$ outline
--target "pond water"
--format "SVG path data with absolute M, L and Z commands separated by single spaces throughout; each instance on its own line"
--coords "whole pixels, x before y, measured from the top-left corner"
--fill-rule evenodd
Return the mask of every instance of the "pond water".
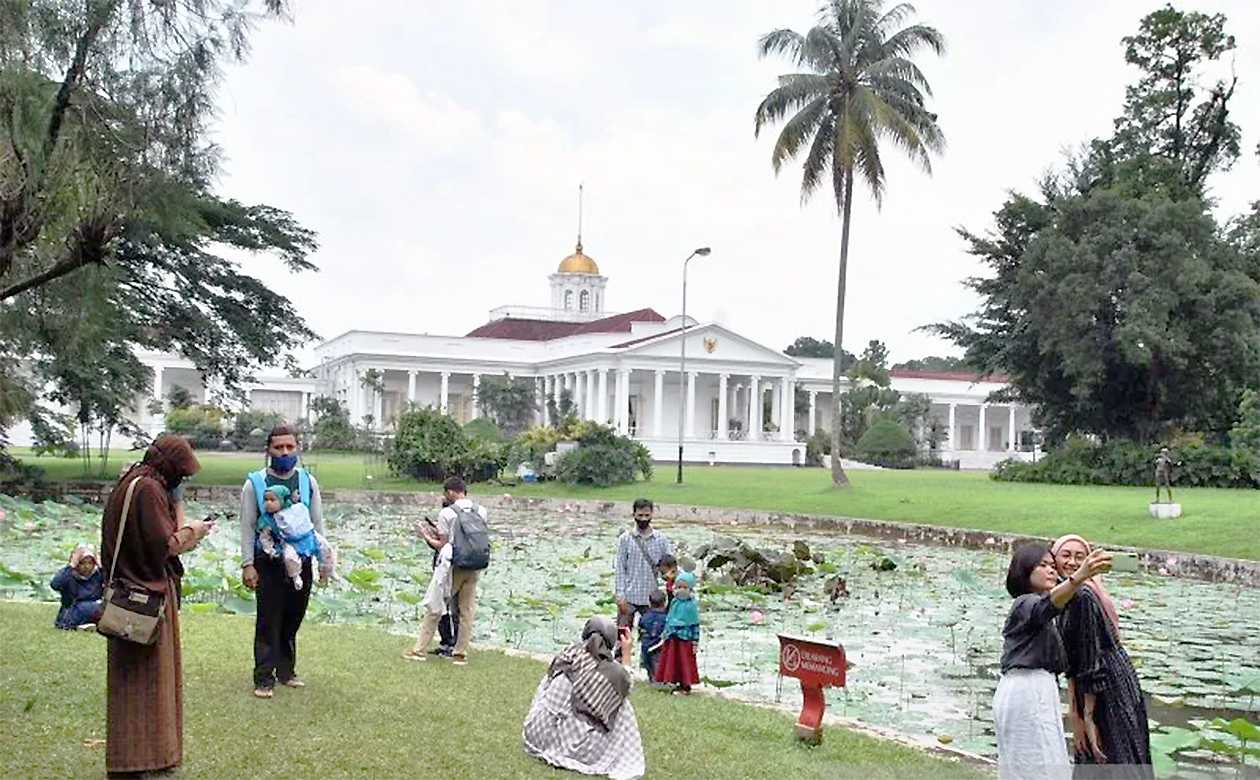
M 1002 586 L 1008 558 L 997 553 L 906 544 L 844 536 L 660 523 L 683 553 L 721 537 L 738 537 L 759 548 L 783 551 L 800 539 L 825 558 L 815 573 L 801 578 L 790 598 L 724 584 L 719 572 L 708 572 L 701 587 L 702 635 L 698 665 L 706 683 L 746 699 L 799 705 L 799 685 L 777 677 L 778 632 L 832 639 L 844 644 L 851 665 L 846 689 L 828 691 L 829 711 L 990 756 L 995 754 L 990 703 L 997 679 L 1001 627 L 1011 603 Z M 1260 676 L 1260 592 L 1235 585 L 1134 574 L 1112 574 L 1107 581 L 1120 609 L 1122 635 L 1151 701 L 1151 719 L 1162 726 L 1197 726 L 1214 716 L 1258 718 L 1260 698 L 1238 690 L 1240 681 Z M 548 652 L 574 640 L 587 616 L 613 613 L 611 558 L 622 522 L 553 512 L 520 510 L 490 517 L 497 537 L 492 567 L 483 575 L 474 642 Z M 329 534 L 341 557 L 340 580 L 312 595 L 310 620 L 381 624 L 402 635 L 418 629 L 417 603 L 430 576 L 430 551 L 410 530 L 420 513 L 414 509 L 338 506 L 328 510 Z M 0 597 L 54 599 L 46 583 L 78 541 L 98 542 L 99 507 L 70 504 L 31 504 L 0 496 L 8 517 L 0 525 Z M 239 583 L 236 523 L 227 522 L 185 560 L 185 610 L 253 612 L 252 599 Z M 833 603 L 824 595 L 824 581 L 835 574 L 845 577 L 850 595 Z M 876 571 L 870 564 L 886 555 L 898 564 L 893 571 Z M 1189 753 L 1185 760 L 1209 759 L 1206 753 Z

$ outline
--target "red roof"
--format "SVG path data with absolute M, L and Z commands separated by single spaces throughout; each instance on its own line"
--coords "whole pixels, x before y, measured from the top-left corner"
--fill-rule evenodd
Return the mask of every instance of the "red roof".
M 666 331 L 655 333 L 625 342 L 612 345 L 612 348 L 624 348 L 632 346 L 672 334 L 682 332 L 683 328 L 679 327 Z M 692 326 L 692 330 L 696 326 Z
M 1005 383 L 1009 381 L 1009 376 L 1004 374 L 996 373 L 985 376 L 974 372 L 958 371 L 923 371 L 894 368 L 890 370 L 890 375 L 894 377 L 913 379 L 947 380 L 977 382 L 988 382 Z
M 666 318 L 649 308 L 639 310 L 582 323 L 506 317 L 483 325 L 468 333 L 466 337 L 476 337 L 531 341 L 547 341 L 574 335 L 594 333 L 629 333 L 633 322 L 664 322 Z

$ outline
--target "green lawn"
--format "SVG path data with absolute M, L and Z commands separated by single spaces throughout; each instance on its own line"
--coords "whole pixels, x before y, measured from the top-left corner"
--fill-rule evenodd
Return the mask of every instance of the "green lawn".
M 676 485 L 672 468 L 661 466 L 652 482 L 604 489 L 576 487 L 553 483 L 507 487 L 476 485 L 476 492 L 623 500 L 645 495 L 661 503 L 703 505 L 870 518 L 1044 536 L 1074 532 L 1101 542 L 1260 560 L 1260 494 L 1254 491 L 1199 488 L 1176 490 L 1184 509 L 1184 517 L 1174 521 L 1153 521 L 1146 512 L 1153 490 L 1145 488 L 1041 485 L 994 482 L 984 473 L 929 470 L 909 471 L 852 471 L 850 489 L 835 490 L 824 469 L 719 467 L 697 466 L 686 468 L 684 485 Z M 370 463 L 363 455 L 315 453 L 307 457 L 326 489 L 375 487 L 390 490 L 435 490 L 437 486 L 390 477 L 382 463 Z M 241 484 L 246 471 L 260 465 L 261 457 L 208 453 L 201 455 L 203 470 L 196 479 L 203 484 Z M 79 462 L 52 458 L 31 458 L 27 461 L 45 468 L 50 479 L 72 479 L 82 475 Z
M 472 653 L 469 667 L 403 661 L 398 655 L 411 640 L 370 628 L 324 625 L 305 626 L 301 633 L 302 673 L 309 687 L 298 691 L 281 688 L 270 702 L 250 696 L 252 620 L 226 615 L 182 615 L 185 712 L 185 763 L 180 778 L 302 777 L 577 777 L 548 768 L 522 753 L 519 730 L 544 665 L 492 652 Z M 838 728 L 828 729 L 823 746 L 809 749 L 794 740 L 791 719 L 782 714 L 701 695 L 682 700 L 641 686 L 632 694 L 646 750 L 649 777 L 684 776 L 711 778 L 956 777 L 974 779 L 984 775 L 976 768 Z M 53 630 L 54 605 L 0 603 L 0 635 L 6 637 L 0 659 L 0 728 L 8 748 L 0 752 L 0 777 L 100 777 L 103 767 L 104 705 L 104 639 L 93 634 Z

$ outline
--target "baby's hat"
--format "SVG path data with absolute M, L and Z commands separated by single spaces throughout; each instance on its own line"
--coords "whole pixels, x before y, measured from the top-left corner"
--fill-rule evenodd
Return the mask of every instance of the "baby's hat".
M 291 501 L 291 493 L 288 487 L 283 485 L 268 486 L 266 491 L 275 495 L 280 501 L 282 505 L 286 507 L 290 505 Z

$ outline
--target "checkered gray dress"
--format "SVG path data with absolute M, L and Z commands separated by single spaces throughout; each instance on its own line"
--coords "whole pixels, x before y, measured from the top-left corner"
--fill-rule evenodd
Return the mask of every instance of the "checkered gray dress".
M 523 743 L 527 753 L 554 766 L 590 775 L 603 775 L 615 780 L 632 780 L 645 774 L 645 759 L 637 721 L 631 702 L 625 701 L 613 717 L 606 732 L 573 710 L 571 682 L 563 674 L 552 678 L 545 677 L 540 683 L 523 727 Z

